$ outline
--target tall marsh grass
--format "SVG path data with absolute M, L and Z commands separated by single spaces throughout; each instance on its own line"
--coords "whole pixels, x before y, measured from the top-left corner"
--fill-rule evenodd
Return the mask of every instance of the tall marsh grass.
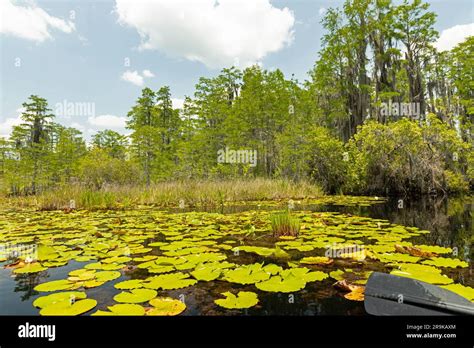
M 296 199 L 319 197 L 324 194 L 321 188 L 307 182 L 300 182 L 296 183 L 283 180 L 256 178 L 257 179 L 214 181 L 195 180 L 185 181 L 174 181 L 157 183 L 147 188 L 143 186 L 109 186 L 100 190 L 93 190 L 77 185 L 67 186 L 42 193 L 35 196 L 9 197 L 1 199 L 8 205 L 20 208 L 35 208 L 41 210 L 47 210 L 68 209 L 71 200 L 75 200 L 76 209 L 123 209 L 132 208 L 141 205 L 149 205 L 163 207 L 177 207 L 180 200 L 184 200 L 186 206 L 190 207 L 197 206 L 218 206 L 223 205 L 227 202 Z

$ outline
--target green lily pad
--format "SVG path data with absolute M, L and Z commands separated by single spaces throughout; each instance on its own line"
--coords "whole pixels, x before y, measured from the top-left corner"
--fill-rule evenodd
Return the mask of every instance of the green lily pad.
M 153 267 L 148 268 L 148 272 L 151 273 L 166 273 L 171 272 L 175 270 L 175 267 L 171 266 L 160 266 L 155 264 Z
M 148 301 L 153 298 L 156 297 L 157 293 L 155 290 L 149 289 L 133 289 L 129 292 L 122 292 L 116 295 L 115 295 L 113 299 L 117 302 L 126 303 L 140 303 Z
M 59 257 L 60 256 L 53 247 L 47 245 L 41 244 L 38 246 L 37 253 L 37 259 L 40 261 L 49 261 Z
M 119 278 L 121 275 L 121 273 L 117 271 L 100 271 L 102 272 L 97 272 L 95 275 L 96 280 L 101 282 L 105 282 L 113 280 Z
M 270 272 L 266 272 L 260 264 L 252 264 L 250 265 L 245 265 L 229 270 L 225 271 L 223 279 L 230 282 L 242 284 L 252 284 L 269 279 L 270 275 Z
M 329 277 L 328 276 L 327 274 L 319 271 L 309 272 L 309 269 L 305 268 L 293 268 L 291 269 L 285 270 L 282 272 L 280 272 L 280 275 L 285 278 L 289 277 L 290 275 L 296 277 L 300 277 L 309 283 L 309 282 L 313 282 L 323 280 Z M 286 272 L 288 272 L 288 275 L 286 275 Z
M 274 276 L 267 280 L 256 284 L 256 287 L 261 290 L 271 292 L 291 292 L 298 291 L 304 288 L 307 282 L 318 281 L 325 279 L 329 276 L 326 273 L 318 271 L 310 272 L 309 268 L 290 268 L 292 269 L 282 270 L 278 276 Z
M 391 244 L 380 244 L 370 245 L 366 246 L 367 249 L 373 252 L 378 253 L 388 253 L 395 252 L 395 246 L 392 242 Z
M 262 256 L 271 256 L 275 251 L 275 249 L 263 247 L 251 246 L 241 246 L 231 249 L 235 252 L 236 251 L 243 251 L 251 253 L 255 253 Z
M 197 264 L 201 263 L 210 262 L 218 262 L 226 259 L 228 257 L 225 255 L 220 253 L 214 252 L 209 252 L 205 253 L 195 254 L 188 255 L 181 257 L 181 260 L 185 260 L 185 262 Z M 179 267 L 180 264 L 176 264 L 175 267 Z
M 114 264 L 116 263 L 105 264 L 98 262 L 94 263 L 93 263 L 85 265 L 84 268 L 88 269 L 103 270 L 116 270 L 125 267 L 125 264 Z
M 50 268 L 55 267 L 61 267 L 66 265 L 67 263 L 68 265 L 68 260 L 55 259 L 57 260 L 49 261 L 44 261 L 42 262 L 42 266 Z
M 448 247 L 443 247 L 435 245 L 415 245 L 415 246 L 423 251 L 434 252 L 432 253 L 441 254 L 447 254 L 452 252 L 452 248 Z
M 112 306 L 108 306 L 109 311 L 103 311 L 99 310 L 92 314 L 92 316 L 141 316 L 145 314 L 145 309 L 141 305 L 133 304 L 117 304 Z
M 279 266 L 274 264 L 268 264 L 263 267 L 263 270 L 267 273 L 272 274 L 270 275 L 275 275 L 282 271 L 283 270 L 282 267 Z
M 151 242 L 153 243 L 149 243 L 148 246 L 157 247 L 159 247 L 167 245 L 169 243 L 161 242 Z
M 18 274 L 30 273 L 34 273 L 42 271 L 47 270 L 47 267 L 43 267 L 40 263 L 35 262 L 33 263 L 27 263 L 25 266 L 17 268 L 13 270 L 13 273 Z
M 128 280 L 120 282 L 115 284 L 114 287 L 121 290 L 126 290 L 139 288 L 143 287 L 143 281 L 139 279 L 134 279 L 132 280 Z
M 51 304 L 47 306 L 40 310 L 40 315 L 47 316 L 74 316 L 82 314 L 87 312 L 93 308 L 97 305 L 97 301 L 92 299 L 85 299 L 73 302 L 67 301 L 62 301 Z
M 102 281 L 99 281 L 95 279 L 91 279 L 93 280 L 90 280 L 82 282 L 79 282 L 76 284 L 84 286 L 86 288 L 91 288 L 98 287 L 104 284 L 106 282 Z
M 344 279 L 342 275 L 345 273 L 343 270 L 335 270 L 337 271 L 333 271 L 329 273 L 329 276 L 334 279 L 338 280 L 342 280 Z
M 379 259 L 382 262 L 406 262 L 417 263 L 420 259 L 419 257 L 415 257 L 407 254 L 395 253 L 390 254 L 386 253 L 384 254 L 376 254 L 375 258 Z
M 330 258 L 323 256 L 317 256 L 315 257 L 306 257 L 300 260 L 300 263 L 303 264 L 310 264 L 315 265 L 313 264 L 319 265 L 317 264 L 322 265 L 329 264 L 333 262 Z
M 303 279 L 306 282 L 318 281 L 326 279 L 329 276 L 325 273 L 320 271 L 316 271 L 310 272 L 309 268 L 291 268 L 293 269 L 284 270 L 280 272 L 280 276 L 285 279 L 294 277 Z
M 94 279 L 96 275 L 95 270 L 83 269 L 80 269 L 69 272 L 69 275 L 68 280 L 73 281 L 84 281 Z
M 74 283 L 67 280 L 56 280 L 54 281 L 47 282 L 37 285 L 34 289 L 35 291 L 42 292 L 49 292 L 61 290 L 72 290 L 78 287 Z
M 441 286 L 441 287 L 451 291 L 458 294 L 459 295 L 464 297 L 469 300 L 474 302 L 474 288 L 466 286 L 464 286 L 460 284 L 449 284 L 451 285 L 447 285 Z
M 464 268 L 469 266 L 469 264 L 468 263 L 458 259 L 445 258 L 439 257 L 437 258 L 432 258 L 428 260 L 421 262 L 424 264 L 431 265 L 439 267 L 455 268 L 459 267 Z
M 391 263 L 386 265 L 389 267 L 394 267 L 395 269 L 413 271 L 417 272 L 434 273 L 441 273 L 441 269 L 439 269 L 433 266 L 422 264 L 402 263 Z
M 55 304 L 64 301 L 70 301 L 72 302 L 78 299 L 85 299 L 87 296 L 85 292 L 79 292 L 73 291 L 75 292 L 69 291 L 71 292 L 61 292 L 48 295 L 37 298 L 33 303 L 33 306 L 40 308 L 46 307 L 52 304 Z
M 446 276 L 441 274 L 441 271 L 433 267 L 424 265 L 414 264 L 405 264 L 400 266 L 400 270 L 393 270 L 390 274 L 414 279 L 426 282 L 432 284 L 444 284 L 442 285 L 453 283 L 453 280 Z
M 207 281 L 211 281 L 216 279 L 220 276 L 222 271 L 221 269 L 217 269 L 212 267 L 203 265 L 198 267 L 192 272 L 191 273 L 192 276 L 198 280 Z
M 115 256 L 105 259 L 101 260 L 101 263 L 110 264 L 110 263 L 121 264 L 126 263 L 132 260 L 132 258 L 131 257 L 123 256 Z
M 146 255 L 142 257 L 137 257 L 133 258 L 133 261 L 138 262 L 145 262 L 153 260 L 157 258 L 157 256 L 155 255 Z
M 178 289 L 190 286 L 196 284 L 198 280 L 192 279 L 187 279 L 190 275 L 179 272 L 174 273 L 164 274 L 148 278 L 143 284 L 145 288 L 154 289 L 161 289 L 165 290 Z
M 303 279 L 295 277 L 282 278 L 281 276 L 272 276 L 270 279 L 260 282 L 255 285 L 259 290 L 270 292 L 282 292 L 286 293 L 298 291 L 302 289 L 306 286 L 306 281 Z
M 161 316 L 172 316 L 177 315 L 181 313 L 186 309 L 186 305 L 182 302 L 178 300 L 168 297 L 158 297 L 148 301 L 154 307 L 146 312 L 146 315 Z
M 225 308 L 232 309 L 238 309 L 249 308 L 255 306 L 258 302 L 258 298 L 256 293 L 252 292 L 244 291 L 239 291 L 237 296 L 229 292 L 225 292 L 221 294 L 227 298 L 223 299 L 218 299 L 214 301 L 217 305 Z

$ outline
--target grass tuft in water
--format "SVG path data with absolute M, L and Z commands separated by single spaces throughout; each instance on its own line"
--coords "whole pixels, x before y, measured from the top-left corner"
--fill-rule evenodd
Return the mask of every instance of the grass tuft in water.
M 272 228 L 273 236 L 277 238 L 283 236 L 294 236 L 294 237 L 298 236 L 300 228 L 300 223 L 298 219 L 291 216 L 290 212 L 287 209 L 287 211 L 274 214 L 270 215 L 271 224 Z

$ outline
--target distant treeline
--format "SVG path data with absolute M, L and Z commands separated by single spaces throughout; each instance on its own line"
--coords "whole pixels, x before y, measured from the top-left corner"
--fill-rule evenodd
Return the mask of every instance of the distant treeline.
M 193 97 L 186 97 L 182 109 L 174 109 L 169 87 L 163 87 L 157 91 L 145 88 L 128 114 L 127 127 L 132 133 L 127 137 L 110 130 L 97 132 L 88 147 L 79 131 L 56 124 L 45 99 L 32 95 L 24 105 L 23 124 L 15 127 L 9 139 L 0 140 L 0 168 L 4 191 L 11 194 L 32 194 L 62 185 L 80 184 L 97 190 L 107 185 L 149 184 L 164 180 L 212 179 L 252 177 L 281 178 L 294 181 L 309 180 L 322 186 L 326 192 L 404 194 L 466 191 L 474 185 L 474 159 L 472 127 L 474 123 L 474 37 L 470 37 L 450 51 L 438 52 L 434 47 L 438 34 L 434 29 L 436 15 L 429 11 L 428 5 L 417 0 L 396 5 L 388 0 L 351 0 L 339 9 L 328 9 L 323 20 L 326 31 L 322 41 L 322 48 L 307 81 L 300 82 L 293 78 L 287 79 L 280 70 L 266 70 L 254 65 L 242 71 L 234 67 L 225 69 L 216 77 L 199 79 Z

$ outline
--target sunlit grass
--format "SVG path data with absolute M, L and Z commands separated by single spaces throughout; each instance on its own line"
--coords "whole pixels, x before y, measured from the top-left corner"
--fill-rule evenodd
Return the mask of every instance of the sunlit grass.
M 221 206 L 227 202 L 296 199 L 311 198 L 324 196 L 321 187 L 303 181 L 296 183 L 283 180 L 257 178 L 244 180 L 202 181 L 198 180 L 180 181 L 174 181 L 157 183 L 147 188 L 143 186 L 109 186 L 100 190 L 93 190 L 77 185 L 68 186 L 44 192 L 35 196 L 11 197 L 6 197 L 2 199 L 6 204 L 16 207 L 31 207 L 42 210 L 68 209 L 72 199 L 77 209 L 112 209 L 131 208 L 140 205 L 151 205 L 163 207 L 177 207 L 182 199 L 186 207 L 201 206 Z
M 300 223 L 298 219 L 294 217 L 292 217 L 289 211 L 272 214 L 270 217 L 273 235 L 273 237 L 290 236 L 294 237 L 298 236 L 300 228 Z

